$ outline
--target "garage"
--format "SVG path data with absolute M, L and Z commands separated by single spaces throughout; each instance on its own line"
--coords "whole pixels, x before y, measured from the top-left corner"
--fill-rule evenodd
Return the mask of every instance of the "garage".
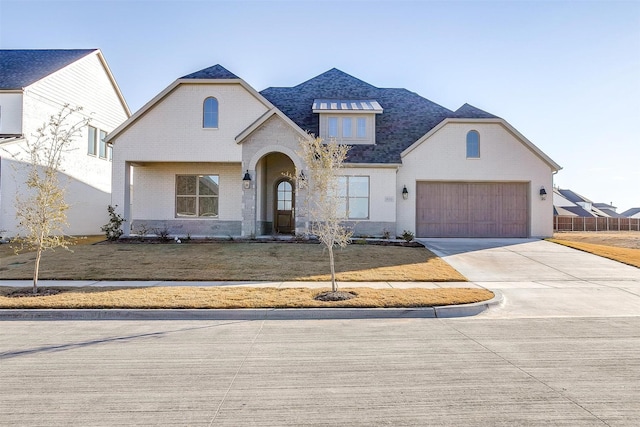
M 418 237 L 529 237 L 529 207 L 528 196 L 529 184 L 525 182 L 417 182 L 416 193 L 416 233 Z

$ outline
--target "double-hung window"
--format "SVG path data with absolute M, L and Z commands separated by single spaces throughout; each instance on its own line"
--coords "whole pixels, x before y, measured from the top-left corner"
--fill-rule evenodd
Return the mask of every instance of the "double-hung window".
M 176 175 L 176 217 L 202 217 L 217 218 L 219 210 L 219 175 Z
M 369 219 L 369 176 L 343 176 L 338 178 L 339 188 L 338 193 L 341 202 L 339 211 L 345 219 Z

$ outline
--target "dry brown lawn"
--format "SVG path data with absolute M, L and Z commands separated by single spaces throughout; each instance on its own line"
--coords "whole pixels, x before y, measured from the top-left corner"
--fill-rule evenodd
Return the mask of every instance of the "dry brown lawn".
M 614 260 L 640 268 L 640 232 L 629 231 L 613 232 L 570 232 L 554 233 L 553 239 L 547 239 L 550 241 Z
M 181 281 L 323 281 L 330 280 L 328 258 L 321 245 L 306 243 L 261 243 L 229 242 L 177 244 L 172 242 L 164 244 L 136 243 L 124 243 L 80 244 L 72 247 L 74 253 L 61 249 L 44 252 L 41 264 L 40 279 L 59 280 L 158 280 Z M 338 281 L 467 281 L 464 277 L 425 248 L 368 245 L 352 244 L 346 248 L 336 250 L 336 270 Z M 33 270 L 34 252 L 15 255 L 8 245 L 0 245 L 0 279 L 31 279 Z M 81 241 L 81 243 L 94 243 L 94 239 Z
M 343 307 L 369 308 L 410 307 L 425 307 L 478 302 L 493 298 L 494 294 L 488 290 L 460 288 L 426 289 L 399 289 L 341 288 L 342 291 L 351 291 L 357 294 L 355 298 L 345 301 L 325 302 L 313 300 L 316 295 L 329 289 L 291 288 L 219 287 L 171 287 L 117 288 L 94 287 L 72 288 L 56 288 L 64 291 L 56 295 L 35 297 L 6 297 L 17 288 L 0 287 L 0 308 L 43 308 L 72 309 L 76 308 L 103 309 L 123 308 L 130 309 L 155 309 L 159 308 L 182 309 L 278 308 Z

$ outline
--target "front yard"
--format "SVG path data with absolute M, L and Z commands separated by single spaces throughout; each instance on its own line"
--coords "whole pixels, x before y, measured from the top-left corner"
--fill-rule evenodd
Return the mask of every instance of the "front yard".
M 62 249 L 44 252 L 41 264 L 40 280 L 157 280 L 182 281 L 330 281 L 328 256 L 320 244 L 271 242 L 265 243 L 230 242 L 177 244 L 172 242 L 163 244 L 138 243 L 115 243 L 81 244 L 72 247 L 73 253 Z M 336 250 L 336 269 L 338 281 L 467 281 L 464 277 L 425 248 L 352 244 L 346 248 Z M 35 253 L 23 253 L 16 256 L 7 244 L 0 247 L 0 279 L 31 279 Z

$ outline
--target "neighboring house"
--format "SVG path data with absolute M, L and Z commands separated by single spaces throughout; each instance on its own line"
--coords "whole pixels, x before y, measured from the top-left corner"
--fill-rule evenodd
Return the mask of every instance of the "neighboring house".
M 399 236 L 406 229 L 421 237 L 507 237 L 552 236 L 553 230 L 553 201 L 545 196 L 553 187 L 552 176 L 561 167 L 504 120 L 467 104 L 454 112 L 405 89 L 378 88 L 334 68 L 295 87 L 274 87 L 258 92 L 219 64 L 179 78 L 106 138 L 114 146 L 113 201 L 135 231 L 160 227 L 175 235 L 210 236 L 241 236 L 304 232 L 308 224 L 303 205 L 305 194 L 290 177 L 307 168 L 296 153 L 301 138 L 308 138 L 308 132 L 352 146 L 341 177 L 346 217 L 357 235 L 382 236 L 386 231 Z
M 590 217 L 609 217 L 613 218 L 624 217 L 624 214 L 617 213 L 617 208 L 611 204 L 603 203 L 594 203 L 589 199 L 571 190 L 567 189 L 554 188 L 554 215 L 565 216 Z
M 623 216 L 629 218 L 636 218 L 640 219 L 640 207 L 635 207 L 637 208 L 631 208 L 621 214 Z
M 62 167 L 63 175 L 61 181 L 67 188 L 66 202 L 71 205 L 67 215 L 69 226 L 65 233 L 73 235 L 101 234 L 100 227 L 108 221 L 107 208 L 111 201 L 111 150 L 104 141 L 105 135 L 130 116 L 129 110 L 100 50 L 91 49 L 87 50 L 0 50 L 0 229 L 3 236 L 14 236 L 18 231 L 15 208 L 16 194 L 24 192 L 26 176 L 25 159 L 25 139 L 35 138 L 36 130 L 49 121 L 50 116 L 58 113 L 65 104 L 84 108 L 73 120 L 78 123 L 82 117 L 91 117 L 91 123 L 64 156 Z

